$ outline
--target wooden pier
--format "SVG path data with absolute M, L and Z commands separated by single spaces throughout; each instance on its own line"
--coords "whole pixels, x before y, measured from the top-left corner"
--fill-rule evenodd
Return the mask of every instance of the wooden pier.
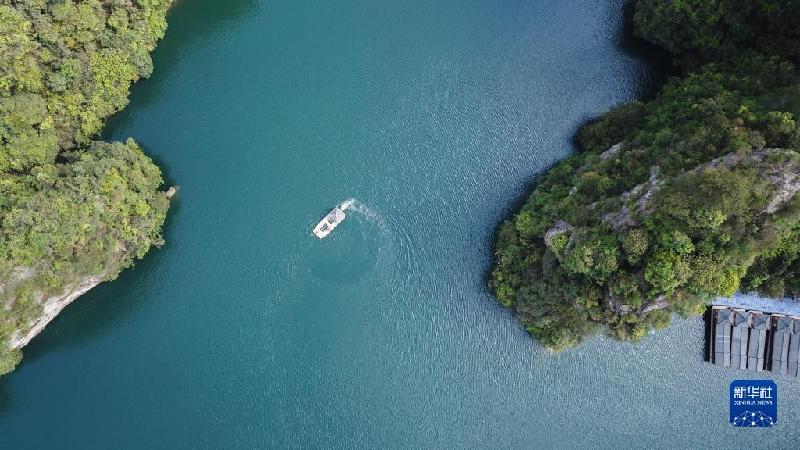
M 756 371 L 769 371 L 795 377 L 799 375 L 798 357 L 800 356 L 800 317 L 754 310 L 743 309 L 717 305 L 712 305 L 706 315 L 707 325 L 706 359 L 717 366 Z

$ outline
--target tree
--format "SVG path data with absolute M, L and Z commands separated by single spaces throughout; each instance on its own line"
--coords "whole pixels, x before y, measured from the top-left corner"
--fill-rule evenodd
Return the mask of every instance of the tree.
M 800 174 L 800 131 L 796 119 L 800 113 L 800 76 L 795 66 L 800 46 L 800 0 L 637 0 L 635 21 L 638 34 L 670 50 L 685 74 L 668 81 L 657 98 L 616 107 L 578 131 L 579 151 L 537 178 L 535 189 L 514 220 L 505 222 L 498 234 L 495 265 L 489 284 L 503 304 L 514 309 L 519 321 L 541 344 L 557 349 L 578 344 L 601 326 L 616 338 L 634 340 L 645 337 L 649 329 L 667 327 L 670 313 L 698 314 L 708 299 L 742 289 L 758 289 L 766 293 L 800 288 L 800 201 L 789 186 Z M 552 228 L 563 221 L 570 224 L 568 232 Z M 649 311 L 652 304 L 665 310 Z
M 14 332 L 25 332 L 41 311 L 40 298 L 47 293 L 62 293 L 81 279 L 92 276 L 115 277 L 118 272 L 161 242 L 160 231 L 168 205 L 164 192 L 159 191 L 162 180 L 158 169 L 133 142 L 110 144 L 92 141 L 107 117 L 127 105 L 129 85 L 153 70 L 149 53 L 164 33 L 170 0 L 113 1 L 109 0 L 57 1 L 22 0 L 0 4 L 0 278 L 4 279 L 3 304 L 8 306 L 0 310 L 0 374 L 10 371 L 19 361 L 21 353 L 9 351 L 8 341 Z
M 623 240 L 623 248 L 627 259 L 629 263 L 634 265 L 637 264 L 640 259 L 647 251 L 649 246 L 649 242 L 647 234 L 644 230 L 636 228 L 626 234 Z

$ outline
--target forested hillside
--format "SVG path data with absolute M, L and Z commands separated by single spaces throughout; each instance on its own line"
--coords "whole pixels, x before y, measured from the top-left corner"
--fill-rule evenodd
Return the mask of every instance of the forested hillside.
M 558 350 L 574 345 L 601 329 L 620 339 L 641 339 L 650 329 L 668 326 L 672 313 L 697 314 L 714 296 L 731 294 L 738 290 L 756 290 L 771 296 L 800 291 L 800 201 L 795 194 L 800 188 L 800 76 L 796 67 L 800 60 L 800 0 L 755 1 L 727 0 L 638 0 L 634 20 L 638 35 L 670 50 L 685 75 L 669 81 L 655 100 L 618 106 L 579 132 L 579 152 L 539 177 L 534 191 L 520 211 L 499 226 L 496 244 L 496 263 L 489 284 L 502 304 L 514 309 L 521 324 L 543 345 Z
M 166 30 L 166 12 L 172 0 L 73 0 L 59 1 L 31 0 L 0 0 L 0 281 L 3 307 L 0 311 L 0 374 L 13 370 L 22 353 L 9 347 L 13 335 L 25 332 L 42 311 L 44 298 L 69 292 L 83 278 L 97 275 L 109 280 L 162 241 L 160 230 L 170 203 L 161 189 L 161 172 L 133 141 L 122 143 L 93 142 L 108 116 L 126 106 L 130 85 L 153 71 L 149 53 Z

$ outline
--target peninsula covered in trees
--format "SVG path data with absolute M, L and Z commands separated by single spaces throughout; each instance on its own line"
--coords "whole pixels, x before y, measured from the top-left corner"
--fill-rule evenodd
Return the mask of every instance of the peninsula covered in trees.
M 634 14 L 635 34 L 670 51 L 683 76 L 670 80 L 654 100 L 619 105 L 578 132 L 579 151 L 540 176 L 530 197 L 513 217 L 501 223 L 496 235 L 496 262 L 488 283 L 501 304 L 514 310 L 519 321 L 539 343 L 556 351 L 570 347 L 602 329 L 619 339 L 638 340 L 650 330 L 669 326 L 671 314 L 699 314 L 710 299 L 740 291 L 756 291 L 773 297 L 800 290 L 800 196 L 795 195 L 800 189 L 800 71 L 800 0 L 637 0 Z
M 170 202 L 162 190 L 161 172 L 131 139 L 124 144 L 94 141 L 108 116 L 126 106 L 130 84 L 152 72 L 150 52 L 166 30 L 166 13 L 172 0 L 0 0 L 0 295 L 0 375 L 13 369 L 21 358 L 20 343 L 53 300 L 73 293 L 88 280 L 111 279 L 154 246 L 162 243 L 161 228 Z

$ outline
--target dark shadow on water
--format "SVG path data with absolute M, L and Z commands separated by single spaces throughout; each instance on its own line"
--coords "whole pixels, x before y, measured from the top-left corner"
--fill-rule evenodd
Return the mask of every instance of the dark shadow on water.
M 23 350 L 24 357 L 17 371 L 0 378 L 0 418 L 15 404 L 8 385 L 27 363 L 31 363 L 53 351 L 82 343 L 104 333 L 127 314 L 135 310 L 136 303 L 142 300 L 132 293 L 144 288 L 146 274 L 159 270 L 165 253 L 172 250 L 175 217 L 180 212 L 180 194 L 173 202 L 163 230 L 166 243 L 163 248 L 153 250 L 133 267 L 123 271 L 116 280 L 100 284 L 67 308 L 38 336 Z M 153 52 L 154 72 L 150 78 L 141 80 L 132 86 L 129 106 L 110 118 L 102 134 L 102 139 L 109 139 L 119 129 L 127 127 L 133 118 L 133 110 L 150 104 L 159 98 L 173 70 L 188 49 L 252 12 L 256 4 L 255 0 L 179 0 L 170 12 L 168 18 L 169 27 L 165 37 Z M 165 175 L 166 186 L 174 184 L 168 177 L 169 168 L 165 161 L 155 160 Z
M 669 79 L 680 75 L 680 71 L 673 63 L 670 53 L 664 49 L 635 35 L 634 17 L 635 11 L 635 0 L 627 0 L 620 10 L 615 14 L 622 14 L 622 25 L 617 32 L 616 39 L 616 45 L 624 53 L 643 62 L 646 66 L 645 76 L 639 79 L 635 99 L 642 101 L 647 101 L 654 98 Z M 518 196 L 510 200 L 503 219 L 496 225 L 492 234 L 490 245 L 492 261 L 484 275 L 484 287 L 488 285 L 494 265 L 494 257 L 497 235 L 501 224 L 519 211 L 525 204 L 535 188 L 541 176 L 562 161 L 557 160 L 525 182 L 522 187 Z M 569 144 L 574 152 L 580 152 L 580 146 L 578 140 L 580 130 L 589 125 L 596 122 L 600 118 L 595 116 L 588 116 L 576 127 Z
M 149 274 L 159 272 L 165 253 L 175 250 L 174 239 L 176 232 L 175 219 L 180 213 L 181 207 L 180 194 L 172 199 L 168 215 L 162 228 L 165 244 L 160 248 L 153 248 L 143 260 L 136 261 L 133 267 L 123 270 L 117 279 L 102 283 L 85 294 L 61 314 L 35 339 L 25 348 L 23 362 L 35 360 L 38 356 L 45 355 L 48 351 L 70 346 L 96 337 L 135 308 L 135 303 L 140 301 L 139 297 L 130 293 L 139 291 L 147 282 L 144 278 Z M 166 162 L 155 156 L 150 156 L 161 170 L 164 181 L 164 187 L 176 185 L 169 177 L 170 167 Z M 145 152 L 149 154 L 147 146 L 139 144 Z M 68 313 L 70 309 L 74 310 L 73 314 Z M 62 325 L 56 325 L 62 320 Z
M 163 231 L 166 243 L 161 249 L 153 249 L 142 261 L 137 261 L 134 267 L 124 270 L 116 280 L 100 284 L 67 308 L 38 336 L 23 350 L 24 356 L 20 367 L 32 362 L 52 351 L 82 343 L 104 333 L 108 328 L 134 310 L 141 299 L 130 293 L 139 291 L 146 282 L 144 278 L 150 273 L 159 270 L 164 254 L 172 249 L 174 229 L 174 217 L 180 213 L 180 194 L 172 203 Z M 103 132 L 104 140 L 114 135 L 116 129 L 126 127 L 132 119 L 134 110 L 147 105 L 158 99 L 162 92 L 166 81 L 187 49 L 198 44 L 236 20 L 249 14 L 254 8 L 255 0 L 230 0 L 222 2 L 214 0 L 182 0 L 176 4 L 168 15 L 169 27 L 165 37 L 153 52 L 154 70 L 152 78 L 141 80 L 132 86 L 129 106 L 110 118 Z M 0 416 L 11 402 L 3 380 L 13 377 L 13 373 L 0 379 Z M 167 162 L 154 157 L 155 163 L 161 168 L 167 187 L 176 184 L 169 177 L 170 168 Z M 143 150 L 149 154 L 148 149 L 143 145 Z
M 158 270 L 166 253 L 173 250 L 175 217 L 180 214 L 180 193 L 173 201 L 163 231 L 166 244 L 160 249 L 153 249 L 142 261 L 137 261 L 134 267 L 124 270 L 116 280 L 100 284 L 71 305 L 24 349 L 24 357 L 21 365 L 34 360 L 52 350 L 78 344 L 102 334 L 105 330 L 132 310 L 140 299 L 130 293 L 140 290 L 145 283 L 144 276 Z M 154 72 L 151 78 L 139 81 L 132 87 L 130 105 L 109 120 L 103 134 L 105 138 L 114 135 L 114 130 L 127 125 L 132 118 L 132 111 L 156 100 L 163 90 L 163 86 L 176 64 L 188 47 L 195 46 L 232 22 L 249 14 L 254 8 L 255 0 L 183 0 L 176 3 L 168 17 L 169 27 L 166 35 L 153 53 Z M 154 158 L 156 164 L 161 168 L 167 187 L 176 184 L 169 177 L 170 168 L 166 161 Z M 7 402 L 0 383 L 0 413 Z M 148 149 L 143 147 L 144 151 L 149 154 Z
M 137 143 L 144 153 L 148 155 L 148 156 L 161 171 L 164 182 L 160 190 L 165 190 L 170 187 L 174 186 L 179 188 L 177 181 L 171 178 L 170 174 L 171 172 L 171 165 L 165 160 L 149 151 L 148 146 L 138 141 Z M 172 206 L 170 208 L 170 216 L 174 213 L 176 205 L 180 197 L 178 194 L 172 202 Z
M 620 12 L 623 18 L 623 24 L 616 37 L 618 48 L 626 54 L 644 62 L 647 67 L 646 78 L 640 81 L 637 91 L 636 98 L 641 101 L 651 100 L 660 92 L 661 88 L 670 77 L 681 75 L 680 72 L 673 62 L 671 54 L 663 48 L 636 36 L 634 18 L 636 1 L 628 0 L 623 6 Z
M 623 53 L 644 63 L 645 67 L 644 76 L 638 80 L 635 98 L 640 101 L 648 101 L 656 97 L 666 83 L 670 78 L 680 76 L 680 69 L 674 65 L 671 54 L 661 47 L 636 36 L 634 18 L 636 1 L 627 0 L 618 13 L 622 15 L 622 25 L 619 29 L 616 36 L 616 46 Z M 571 141 L 571 145 L 575 151 L 580 151 L 579 134 L 580 130 L 598 121 L 600 116 L 587 116 L 576 128 Z
M 7 384 L 6 379 L 12 375 L 6 375 L 0 379 L 0 419 L 4 416 L 5 412 L 9 410 L 13 405 L 12 398 L 6 384 Z
M 114 286 L 131 285 L 132 272 L 128 270 L 112 283 L 103 283 L 93 289 L 67 308 L 48 325 L 42 333 L 35 338 L 23 350 L 23 358 L 15 371 L 0 378 L 0 419 L 14 407 L 13 391 L 7 386 L 17 377 L 34 376 L 25 372 L 27 365 L 31 364 L 50 353 L 77 344 L 101 333 L 131 310 L 136 299 L 134 295 L 124 295 Z M 147 265 L 145 261 L 141 266 Z
M 147 283 L 147 274 L 159 271 L 166 253 L 174 250 L 175 218 L 181 210 L 180 193 L 173 200 L 162 231 L 166 243 L 159 249 L 152 249 L 143 260 L 136 261 L 133 267 L 123 270 L 118 278 L 109 282 L 103 282 L 82 296 L 64 310 L 35 338 L 23 349 L 23 359 L 14 372 L 0 377 L 0 419 L 13 405 L 13 399 L 7 384 L 14 376 L 22 376 L 21 369 L 27 364 L 35 361 L 51 352 L 77 345 L 101 335 L 137 308 L 136 303 L 141 301 L 141 296 L 131 294 L 142 290 Z M 168 167 L 161 161 L 156 161 L 163 173 L 168 173 Z M 167 179 L 165 186 L 174 185 Z
M 129 313 L 135 310 L 142 298 L 135 293 L 144 292 L 148 284 L 147 275 L 161 271 L 166 253 L 174 250 L 175 218 L 180 212 L 179 195 L 173 202 L 163 229 L 166 244 L 160 249 L 153 248 L 143 260 L 136 261 L 134 266 L 123 271 L 117 279 L 99 284 L 66 308 L 63 313 L 58 315 L 51 324 L 24 349 L 24 356 L 21 365 L 35 360 L 51 351 L 69 347 L 93 339 L 102 334 Z
M 154 69 L 150 78 L 141 80 L 132 86 L 130 97 L 130 105 L 109 119 L 102 133 L 103 139 L 110 140 L 118 130 L 126 128 L 132 121 L 135 109 L 148 106 L 160 97 L 172 73 L 189 48 L 198 46 L 201 42 L 240 19 L 252 14 L 256 6 L 255 0 L 178 0 L 168 15 L 168 27 L 165 38 L 160 41 L 152 54 Z M 123 135 L 117 139 L 123 139 L 128 137 Z
M 160 270 L 167 252 L 174 250 L 175 218 L 180 212 L 179 194 L 173 201 L 163 229 L 163 233 L 166 243 L 161 249 L 152 249 L 144 259 L 136 262 L 134 266 L 123 271 L 117 279 L 102 283 L 78 299 L 60 314 L 35 338 L 23 349 L 23 359 L 14 372 L 0 377 L 0 419 L 13 407 L 14 399 L 7 385 L 15 376 L 23 376 L 24 366 L 32 363 L 52 352 L 78 345 L 102 335 L 138 308 L 137 303 L 143 300 L 136 292 L 144 292 L 148 283 L 147 276 Z

